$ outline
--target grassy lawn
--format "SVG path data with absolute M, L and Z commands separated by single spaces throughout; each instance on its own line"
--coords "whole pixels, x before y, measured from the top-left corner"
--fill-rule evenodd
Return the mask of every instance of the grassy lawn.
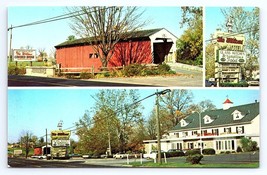
M 233 164 L 197 164 L 193 165 L 189 163 L 177 163 L 173 162 L 169 163 L 164 163 L 160 164 L 152 162 L 146 162 L 141 165 L 138 161 L 138 163 L 132 163 L 130 164 L 134 167 L 143 167 L 160 168 L 259 168 L 259 163 L 251 163 Z
M 31 64 L 29 61 L 22 61 L 17 63 L 18 65 L 18 67 L 24 67 L 32 65 Z M 45 64 L 46 63 L 42 62 L 33 61 L 32 64 L 33 66 L 44 66 Z M 15 66 L 16 64 L 16 62 L 8 62 L 8 65 L 11 66 Z

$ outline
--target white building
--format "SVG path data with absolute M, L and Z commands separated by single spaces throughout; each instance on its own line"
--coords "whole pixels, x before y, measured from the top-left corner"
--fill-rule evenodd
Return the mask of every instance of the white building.
M 260 125 L 259 102 L 255 101 L 254 103 L 237 106 L 233 106 L 233 102 L 227 99 L 223 104 L 223 108 L 221 109 L 213 110 L 200 113 L 194 113 L 181 120 L 173 129 L 169 131 L 167 135 L 161 139 L 161 148 L 164 152 L 170 149 L 181 149 L 185 150 L 190 149 L 200 149 L 202 144 L 202 149 L 213 148 L 217 153 L 229 151 L 232 152 L 236 151 L 238 146 L 241 146 L 240 140 L 243 136 L 251 139 L 257 142 L 260 146 Z M 157 140 L 145 140 L 145 151 L 148 153 L 157 147 Z

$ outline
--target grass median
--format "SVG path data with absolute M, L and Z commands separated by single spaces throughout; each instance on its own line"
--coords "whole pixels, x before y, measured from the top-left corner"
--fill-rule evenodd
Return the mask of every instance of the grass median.
M 180 163 L 173 162 L 167 163 L 158 164 L 160 163 L 149 162 L 145 162 L 142 164 L 139 163 L 141 162 L 135 162 L 130 164 L 132 167 L 136 167 L 157 168 L 259 168 L 259 162 L 253 163 L 244 163 L 226 164 L 219 164 L 215 163 L 207 164 L 198 164 L 182 163 L 178 162 Z

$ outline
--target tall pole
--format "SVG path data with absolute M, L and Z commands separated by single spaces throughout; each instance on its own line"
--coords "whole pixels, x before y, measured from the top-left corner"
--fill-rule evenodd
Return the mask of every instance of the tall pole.
M 200 153 L 202 156 L 202 131 L 201 118 L 201 113 L 197 112 L 199 116 L 199 121 L 200 135 Z
M 161 148 L 160 137 L 161 139 L 160 132 L 160 125 L 159 110 L 159 103 L 158 98 L 159 94 L 157 89 L 156 92 L 156 109 L 157 125 L 157 144 L 158 152 L 157 150 L 158 156 L 158 162 L 159 164 L 163 163 L 161 161 Z
M 109 141 L 108 139 L 109 144 L 108 142 L 109 146 L 109 156 L 113 155 L 112 154 L 111 147 L 111 140 L 110 131 L 108 131 L 108 137 Z
M 46 130 L 46 149 L 45 147 L 46 153 L 46 159 L 47 157 L 47 145 L 48 147 L 47 142 L 47 128 Z
M 9 62 L 13 61 L 12 60 L 12 56 L 11 58 L 12 52 L 12 24 L 11 26 L 8 30 L 10 29 L 10 40 L 9 53 Z

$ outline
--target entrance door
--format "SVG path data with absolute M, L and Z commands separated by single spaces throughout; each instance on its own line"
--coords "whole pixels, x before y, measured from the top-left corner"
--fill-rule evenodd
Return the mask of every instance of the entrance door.
M 171 42 L 165 42 L 161 43 L 153 43 L 153 50 L 154 62 L 152 63 L 157 64 L 162 64 L 164 62 L 165 58 L 169 53 L 173 43 Z

